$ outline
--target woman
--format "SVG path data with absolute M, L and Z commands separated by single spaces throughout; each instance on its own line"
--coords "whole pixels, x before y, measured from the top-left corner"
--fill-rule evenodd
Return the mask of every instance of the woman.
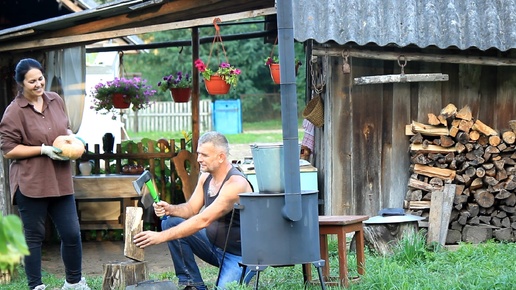
M 17 205 L 23 223 L 25 236 L 30 253 L 24 260 L 29 289 L 43 290 L 47 287 L 42 283 L 41 264 L 41 249 L 45 234 L 45 223 L 47 215 L 51 218 L 61 239 L 61 255 L 64 263 L 66 280 L 62 289 L 90 289 L 82 275 L 82 245 L 73 187 L 71 165 L 67 158 L 60 155 L 61 150 L 50 145 L 58 135 L 72 135 L 63 99 L 55 92 L 44 92 L 45 80 L 42 67 L 38 61 L 29 58 L 20 60 L 15 69 L 15 79 L 19 87 L 19 91 L 16 97 L 6 109 L 0 123 L 1 148 L 4 158 L 10 159 L 10 182 L 11 200 Z

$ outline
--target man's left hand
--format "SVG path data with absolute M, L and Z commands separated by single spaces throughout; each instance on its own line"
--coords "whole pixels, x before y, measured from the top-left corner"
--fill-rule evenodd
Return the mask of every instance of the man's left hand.
M 145 231 L 139 233 L 134 237 L 133 242 L 140 248 L 144 248 L 148 246 L 159 244 L 163 242 L 160 237 L 160 233 L 152 231 Z

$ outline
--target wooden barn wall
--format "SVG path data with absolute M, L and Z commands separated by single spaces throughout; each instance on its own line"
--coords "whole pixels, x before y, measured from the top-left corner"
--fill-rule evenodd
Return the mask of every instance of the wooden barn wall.
M 320 170 L 320 188 L 324 197 L 324 214 L 330 215 L 363 214 L 375 216 L 381 208 L 401 207 L 406 193 L 409 174 L 409 136 L 405 136 L 405 126 L 413 120 L 428 124 L 427 113 L 438 114 L 443 107 L 450 103 L 455 104 L 459 109 L 466 105 L 470 105 L 474 117 L 497 130 L 507 129 L 509 120 L 516 119 L 516 67 L 501 67 L 481 65 L 411 62 L 405 68 L 405 73 L 444 73 L 449 75 L 449 82 L 396 83 L 353 86 L 352 81 L 354 77 L 400 73 L 400 68 L 397 62 L 391 61 L 351 58 L 350 62 L 352 69 L 350 75 L 342 72 L 343 61 L 342 57 L 330 57 L 327 73 L 327 86 L 323 96 L 325 104 L 325 125 L 315 133 L 323 140 L 315 145 L 325 147 L 319 150 L 316 165 Z

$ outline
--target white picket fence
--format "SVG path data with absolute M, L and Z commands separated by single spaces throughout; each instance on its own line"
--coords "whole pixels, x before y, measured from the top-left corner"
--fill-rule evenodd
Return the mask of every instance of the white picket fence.
M 171 102 L 155 102 L 148 108 L 141 110 L 139 110 L 137 114 L 131 110 L 127 110 L 125 124 L 126 130 L 136 132 L 168 131 L 169 132 L 192 131 L 192 112 L 191 101 L 187 103 L 178 103 L 170 101 Z M 211 100 L 201 100 L 199 105 L 200 123 L 200 132 L 212 130 L 212 104 Z

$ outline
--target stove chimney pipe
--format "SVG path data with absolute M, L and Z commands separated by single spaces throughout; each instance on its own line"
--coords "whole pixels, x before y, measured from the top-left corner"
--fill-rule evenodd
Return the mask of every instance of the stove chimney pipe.
M 283 133 L 285 193 L 285 205 L 282 210 L 282 215 L 287 219 L 293 221 L 299 221 L 302 217 L 302 205 L 300 181 L 298 132 L 297 127 L 297 100 L 294 61 L 294 48 L 292 2 L 291 0 L 281 0 L 277 2 L 278 45 L 280 66 L 280 76 L 282 124 Z

